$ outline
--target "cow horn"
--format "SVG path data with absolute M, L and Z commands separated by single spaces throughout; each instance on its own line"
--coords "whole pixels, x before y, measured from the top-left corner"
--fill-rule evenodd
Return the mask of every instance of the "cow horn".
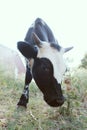
M 37 35 L 33 32 L 34 33 L 32 33 L 35 44 L 40 48 L 41 48 L 41 41 Z
M 64 53 L 65 53 L 71 50 L 72 48 L 73 50 L 73 46 L 71 47 L 64 48 Z

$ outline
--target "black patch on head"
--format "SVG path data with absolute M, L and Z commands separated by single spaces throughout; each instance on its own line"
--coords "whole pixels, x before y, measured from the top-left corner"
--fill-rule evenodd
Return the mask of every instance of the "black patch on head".
M 48 104 L 51 106 L 56 107 L 60 106 L 64 103 L 64 99 L 62 94 L 61 85 L 57 83 L 57 81 L 54 77 L 53 66 L 49 59 L 45 58 L 37 58 L 34 60 L 34 64 L 32 70 L 33 77 L 37 85 L 42 92 L 43 94 L 44 99 L 47 103 Z
M 34 69 L 39 77 L 40 75 L 40 79 L 42 76 L 44 80 L 46 77 L 46 76 L 50 76 L 46 78 L 51 78 L 49 77 L 53 76 L 53 66 L 49 59 L 45 58 L 36 58 L 34 61 L 33 71 Z

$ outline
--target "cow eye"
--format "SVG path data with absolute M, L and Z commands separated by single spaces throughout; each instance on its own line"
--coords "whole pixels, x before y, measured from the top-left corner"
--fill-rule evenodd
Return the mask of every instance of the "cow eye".
M 41 68 L 46 72 L 49 72 L 49 68 L 47 68 L 47 67 L 43 65 Z
M 47 68 L 45 68 L 45 72 L 49 72 L 49 69 Z

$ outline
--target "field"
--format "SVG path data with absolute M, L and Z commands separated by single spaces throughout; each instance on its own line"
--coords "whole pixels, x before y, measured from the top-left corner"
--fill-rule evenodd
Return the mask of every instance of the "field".
M 87 70 L 81 69 L 77 69 L 72 72 L 66 76 L 66 79 L 69 79 L 71 84 L 71 88 L 67 88 L 70 87 L 63 83 L 63 92 L 66 98 L 65 104 L 58 108 L 53 108 L 49 106 L 44 102 L 42 93 L 40 91 L 33 81 L 30 86 L 30 97 L 27 109 L 23 108 L 24 107 L 17 108 L 17 103 L 19 99 L 23 89 L 24 81 L 24 76 L 22 76 L 17 79 L 16 80 L 14 74 L 4 71 L 4 69 L 2 67 L 0 70 L 0 130 L 87 130 Z

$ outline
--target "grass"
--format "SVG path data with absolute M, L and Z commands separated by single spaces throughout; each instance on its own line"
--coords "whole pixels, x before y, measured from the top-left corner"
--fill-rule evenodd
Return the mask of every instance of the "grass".
M 69 91 L 65 88 L 63 88 L 63 92 L 66 98 L 64 105 L 58 108 L 53 108 L 49 106 L 44 102 L 42 93 L 40 91 L 34 83 L 32 82 L 30 86 L 30 98 L 27 109 L 22 108 L 24 107 L 17 108 L 17 103 L 19 99 L 23 89 L 24 79 L 23 77 L 18 78 L 20 79 L 15 80 L 14 75 L 4 72 L 2 68 L 0 75 L 0 130 L 87 130 L 87 108 L 85 103 L 85 98 L 87 98 L 87 81 L 84 79 L 83 78 L 82 73 L 85 77 L 86 72 L 84 71 L 77 73 L 79 72 L 75 72 L 71 78 L 73 86 L 72 87 Z M 81 87 L 82 85 L 83 82 L 83 87 Z M 82 79 L 81 81 L 79 80 Z

